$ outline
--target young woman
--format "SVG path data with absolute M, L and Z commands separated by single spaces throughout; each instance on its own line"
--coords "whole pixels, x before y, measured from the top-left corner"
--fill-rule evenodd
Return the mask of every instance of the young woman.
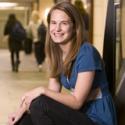
M 46 54 L 49 60 L 50 64 L 50 76 L 48 89 L 42 86 L 38 88 L 32 90 L 26 93 L 22 98 L 21 104 L 18 110 L 14 114 L 10 116 L 8 124 L 11 125 L 28 125 L 26 124 L 35 125 L 116 125 L 116 120 L 115 111 L 112 99 L 108 89 L 108 84 L 105 73 L 103 63 L 97 50 L 89 43 L 84 41 L 83 32 L 82 20 L 80 15 L 76 8 L 71 4 L 67 2 L 63 2 L 55 5 L 50 11 L 48 17 L 48 29 L 46 45 Z M 71 92 L 63 93 L 61 92 L 62 86 L 63 86 Z

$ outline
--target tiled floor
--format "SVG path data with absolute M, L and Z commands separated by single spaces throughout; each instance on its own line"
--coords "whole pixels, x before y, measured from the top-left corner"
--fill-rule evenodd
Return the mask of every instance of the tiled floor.
M 20 71 L 17 73 L 12 72 L 11 69 L 10 62 L 9 51 L 7 50 L 0 50 L 0 125 L 6 125 L 7 119 L 9 114 L 15 110 L 18 105 L 19 101 L 19 100 L 21 97 L 26 91 L 38 86 L 43 85 L 47 85 L 47 75 L 45 71 L 46 67 L 44 62 L 44 64 L 43 71 L 41 72 L 38 71 L 37 66 L 35 61 L 34 56 L 33 54 L 29 55 L 25 55 L 22 51 L 21 54 L 21 58 Z

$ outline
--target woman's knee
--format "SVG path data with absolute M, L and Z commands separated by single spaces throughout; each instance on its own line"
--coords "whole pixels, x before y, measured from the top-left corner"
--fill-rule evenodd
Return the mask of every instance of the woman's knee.
M 42 96 L 37 97 L 37 98 L 32 101 L 29 109 L 31 113 L 41 110 L 42 112 L 42 110 L 46 110 L 47 106 L 47 102 L 48 98 L 47 97 L 42 95 Z

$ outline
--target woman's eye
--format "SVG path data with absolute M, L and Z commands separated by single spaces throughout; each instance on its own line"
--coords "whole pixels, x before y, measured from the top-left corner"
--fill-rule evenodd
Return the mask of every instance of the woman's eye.
M 53 21 L 51 22 L 49 23 L 51 24 L 55 24 L 57 23 Z
M 69 23 L 67 22 L 62 22 L 63 25 L 67 25 Z

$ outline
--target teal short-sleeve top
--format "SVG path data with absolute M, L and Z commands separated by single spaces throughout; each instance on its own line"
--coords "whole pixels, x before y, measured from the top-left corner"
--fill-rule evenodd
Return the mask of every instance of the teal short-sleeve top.
M 70 90 L 74 89 L 75 87 L 78 74 L 78 73 L 83 72 L 91 71 L 95 71 L 95 75 L 92 86 L 92 90 L 98 88 L 99 88 L 102 90 L 102 94 L 101 98 L 91 101 L 90 101 L 83 106 L 80 110 L 88 115 L 89 118 L 99 125 L 116 125 L 116 115 L 114 106 L 111 95 L 110 94 L 108 90 L 108 84 L 105 72 L 104 65 L 104 64 L 99 53 L 95 47 L 88 42 L 84 42 L 81 46 L 75 60 L 74 61 L 72 68 L 72 72 L 71 73 L 70 78 L 69 78 L 62 73 L 60 76 L 60 83 L 66 88 Z

